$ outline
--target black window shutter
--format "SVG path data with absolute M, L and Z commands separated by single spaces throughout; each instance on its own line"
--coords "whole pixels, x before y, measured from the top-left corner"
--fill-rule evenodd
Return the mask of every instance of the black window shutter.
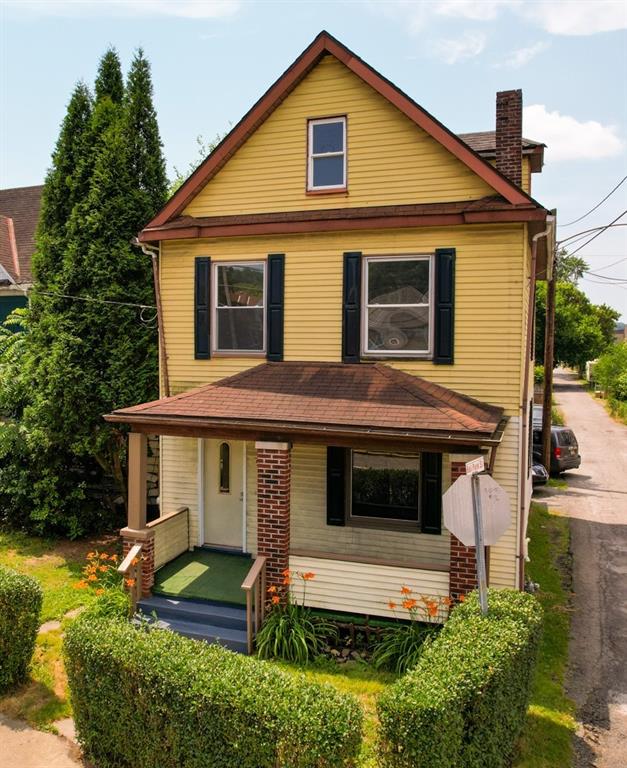
M 421 460 L 421 529 L 423 533 L 436 534 L 441 534 L 442 486 L 442 453 L 422 453 Z
M 456 253 L 454 248 L 443 248 L 435 250 L 435 310 L 434 314 L 435 328 L 435 345 L 433 362 L 439 364 L 454 364 L 454 317 L 455 257 Z
M 361 325 L 361 252 L 345 252 L 344 257 L 343 284 L 342 347 L 342 362 L 347 363 L 359 363 L 361 350 L 361 335 L 360 331 Z
M 211 271 L 211 259 L 207 257 L 195 257 L 194 296 L 194 341 L 195 359 L 210 359 L 210 293 Z
M 268 254 L 267 327 L 267 360 L 279 362 L 283 360 L 284 336 L 284 289 L 285 267 L 285 254 Z
M 346 503 L 346 483 L 347 449 L 339 447 L 328 446 L 327 451 L 327 525 L 344 526 L 346 515 L 345 509 Z

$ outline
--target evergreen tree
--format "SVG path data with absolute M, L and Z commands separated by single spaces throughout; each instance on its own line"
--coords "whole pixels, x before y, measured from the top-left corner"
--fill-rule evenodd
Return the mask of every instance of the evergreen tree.
M 46 182 L 47 209 L 40 228 L 42 251 L 54 232 L 56 260 L 44 283 L 38 281 L 34 288 L 38 310 L 28 313 L 28 340 L 19 351 L 19 365 L 7 362 L 18 385 L 0 388 L 0 410 L 9 411 L 13 420 L 0 427 L 0 518 L 35 530 L 77 535 L 102 523 L 104 509 L 114 510 L 116 501 L 125 496 L 125 432 L 120 427 L 103 422 L 103 413 L 157 396 L 157 335 L 154 325 L 136 305 L 155 305 L 150 259 L 129 242 L 164 202 L 167 181 L 154 108 L 148 62 L 140 51 L 135 58 L 124 95 L 118 55 L 109 49 L 101 61 L 95 88 L 96 101 L 87 126 L 83 125 L 83 152 L 76 152 L 68 171 L 75 194 L 64 208 L 56 205 L 59 174 L 51 173 Z M 63 130 L 71 120 L 69 109 L 58 144 L 62 146 Z M 42 264 L 48 257 L 47 251 L 41 253 Z M 55 155 L 53 170 L 60 164 Z M 56 289 L 44 291 L 52 283 Z

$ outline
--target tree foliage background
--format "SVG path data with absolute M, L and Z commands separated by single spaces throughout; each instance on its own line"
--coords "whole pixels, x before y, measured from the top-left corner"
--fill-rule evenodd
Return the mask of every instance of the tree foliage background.
M 101 59 L 93 94 L 85 84 L 79 83 L 72 94 L 45 182 L 36 253 L 33 259 L 34 284 L 29 308 L 19 317 L 24 333 L 13 339 L 6 331 L 0 338 L 0 521 L 39 533 L 59 533 L 72 537 L 122 521 L 124 513 L 126 445 L 124 428 L 103 422 L 102 415 L 114 409 L 157 397 L 158 363 L 151 261 L 130 241 L 166 201 L 168 185 L 152 94 L 150 67 L 141 49 L 136 53 L 125 83 L 118 56 L 112 48 Z
M 588 264 L 582 258 L 568 254 L 565 250 L 561 250 L 556 256 L 556 293 L 554 359 L 555 363 L 580 370 L 584 369 L 587 361 L 596 359 L 612 344 L 615 323 L 619 316 L 618 312 L 605 304 L 594 305 L 576 285 L 588 268 Z M 544 365 L 544 346 L 547 286 L 544 281 L 537 284 L 536 301 L 535 359 L 537 364 Z

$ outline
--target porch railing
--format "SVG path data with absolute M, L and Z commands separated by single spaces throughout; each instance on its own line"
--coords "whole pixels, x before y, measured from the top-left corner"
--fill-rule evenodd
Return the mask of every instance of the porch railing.
M 130 550 L 119 566 L 117 570 L 123 576 L 128 589 L 131 601 L 132 612 L 134 615 L 137 604 L 141 596 L 142 588 L 142 565 L 141 561 L 142 549 L 142 544 L 135 544 Z
M 266 591 L 266 557 L 262 555 L 256 558 L 241 586 L 246 594 L 246 613 L 247 635 L 248 653 L 251 654 L 253 650 L 254 640 L 263 622 L 265 615 Z

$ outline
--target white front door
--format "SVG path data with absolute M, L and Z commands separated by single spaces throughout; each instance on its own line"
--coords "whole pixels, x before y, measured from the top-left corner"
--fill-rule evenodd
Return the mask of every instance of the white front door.
M 243 532 L 244 500 L 243 475 L 244 443 L 239 440 L 205 440 L 205 486 L 204 543 L 211 546 L 239 549 L 243 549 Z

